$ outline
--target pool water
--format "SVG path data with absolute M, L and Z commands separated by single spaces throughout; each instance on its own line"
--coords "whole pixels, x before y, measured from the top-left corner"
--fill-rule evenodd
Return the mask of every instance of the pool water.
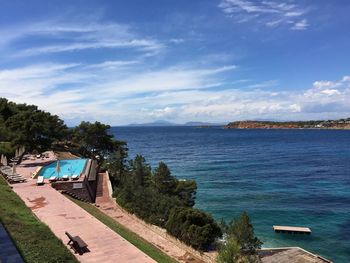
M 57 174 L 56 169 L 57 162 L 56 161 L 42 168 L 41 172 L 40 170 L 40 175 L 47 179 L 51 177 L 52 176 L 62 177 L 64 175 L 72 176 L 73 175 L 80 175 L 82 172 L 84 168 L 87 159 L 70 159 L 68 160 L 61 160 L 59 161 L 60 165 L 60 172 L 61 173 Z

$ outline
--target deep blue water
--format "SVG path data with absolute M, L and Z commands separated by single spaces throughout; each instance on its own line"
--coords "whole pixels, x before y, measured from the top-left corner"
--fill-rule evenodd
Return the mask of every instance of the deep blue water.
M 299 246 L 329 258 L 337 262 L 350 262 L 350 131 L 334 130 L 229 130 L 218 128 L 201 129 L 193 127 L 114 127 L 112 131 L 116 138 L 127 141 L 131 158 L 141 153 L 154 168 L 159 161 L 166 162 L 175 176 L 179 178 L 196 179 L 198 187 L 196 207 L 211 213 L 217 219 L 224 218 L 229 220 L 246 210 L 252 218 L 256 233 L 264 243 L 264 247 L 289 246 Z M 272 225 L 293 225 L 310 227 L 313 231 L 311 236 L 278 234 L 273 232 Z

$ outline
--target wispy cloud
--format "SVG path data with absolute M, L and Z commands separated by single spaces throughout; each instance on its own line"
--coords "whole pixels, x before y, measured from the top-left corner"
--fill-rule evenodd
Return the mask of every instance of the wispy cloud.
M 4 70 L 0 70 L 0 96 L 19 102 L 34 103 L 41 107 L 65 118 L 73 116 L 81 118 L 94 116 L 113 116 L 118 113 L 123 112 L 129 107 L 119 107 L 126 101 L 131 102 L 133 98 L 143 97 L 149 94 L 156 94 L 164 92 L 178 92 L 184 90 L 199 90 L 219 85 L 222 74 L 234 70 L 237 66 L 231 65 L 214 68 L 192 68 L 180 65 L 162 69 L 149 71 L 147 67 L 139 66 L 137 70 L 124 68 L 133 65 L 138 65 L 137 61 L 107 61 L 95 64 L 39 64 Z M 131 103 L 131 107 L 140 107 Z
M 293 30 L 305 30 L 309 25 L 306 19 L 302 19 L 302 20 L 295 22 L 292 27 Z
M 21 44 L 21 48 L 17 47 L 13 55 L 17 57 L 24 56 L 33 56 L 54 53 L 70 52 L 94 49 L 110 49 L 127 48 L 150 54 L 156 54 L 166 48 L 164 44 L 155 39 L 143 37 L 136 33 L 129 27 L 125 25 L 116 23 L 105 23 L 97 21 L 87 23 L 75 22 L 69 22 L 53 21 L 52 20 L 33 23 L 26 25 L 21 24 L 0 30 L 1 39 L 0 42 L 0 48 L 7 48 L 10 50 L 13 45 Z M 31 45 L 25 45 L 28 41 Z
M 225 84 L 225 89 L 208 89 L 209 86 L 222 87 L 226 73 L 232 75 L 236 67 L 231 65 L 214 68 L 192 68 L 182 65 L 175 66 L 150 72 L 147 68 L 143 68 L 131 61 L 107 61 L 90 65 L 80 64 L 38 64 L 15 69 L 0 70 L 0 96 L 4 96 L 13 101 L 37 104 L 44 109 L 59 115 L 70 123 L 86 119 L 91 120 L 98 120 L 115 125 L 133 122 L 140 122 L 151 121 L 155 119 L 166 119 L 178 122 L 184 122 L 190 120 L 198 120 L 218 122 L 223 122 L 232 120 L 261 118 L 272 119 L 314 119 L 344 116 L 350 115 L 350 77 L 346 76 L 336 81 L 315 81 L 311 87 L 300 91 L 276 90 L 275 86 L 279 85 L 277 81 L 267 81 L 259 83 L 250 82 L 249 88 L 241 89 L 246 83 L 239 81 L 231 84 Z M 133 66 L 138 66 L 137 70 L 126 70 L 120 65 L 129 64 Z
M 300 30 L 305 30 L 309 25 L 306 18 L 301 18 L 305 16 L 306 10 L 293 3 L 293 1 L 268 1 L 260 0 L 256 1 L 242 0 L 222 0 L 219 5 L 223 12 L 237 21 L 241 23 L 250 21 L 254 20 L 268 27 L 275 27 L 283 25 L 288 25 L 291 29 Z

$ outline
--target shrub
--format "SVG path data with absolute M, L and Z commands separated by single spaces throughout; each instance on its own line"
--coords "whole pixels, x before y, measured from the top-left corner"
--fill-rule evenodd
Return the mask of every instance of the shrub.
M 212 216 L 197 209 L 182 207 L 177 207 L 172 209 L 170 213 L 169 218 L 165 226 L 167 231 L 172 235 L 176 237 L 192 247 L 203 251 L 208 250 L 210 246 L 216 239 L 222 235 L 221 229 L 212 217 Z

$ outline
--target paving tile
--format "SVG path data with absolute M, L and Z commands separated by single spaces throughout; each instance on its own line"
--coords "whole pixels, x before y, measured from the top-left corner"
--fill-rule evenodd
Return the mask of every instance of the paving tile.
M 126 241 L 120 236 L 88 213 L 47 184 L 43 186 L 36 186 L 30 178 L 28 182 L 20 184 L 14 185 L 13 189 L 33 211 L 40 220 L 47 224 L 54 234 L 66 244 L 69 238 L 65 235 L 65 231 L 69 232 L 72 236 L 78 235 L 88 244 L 89 252 L 82 255 L 74 254 L 80 262 L 134 262 L 139 262 L 146 263 L 155 261 L 130 243 Z M 39 206 L 37 200 L 41 200 Z

